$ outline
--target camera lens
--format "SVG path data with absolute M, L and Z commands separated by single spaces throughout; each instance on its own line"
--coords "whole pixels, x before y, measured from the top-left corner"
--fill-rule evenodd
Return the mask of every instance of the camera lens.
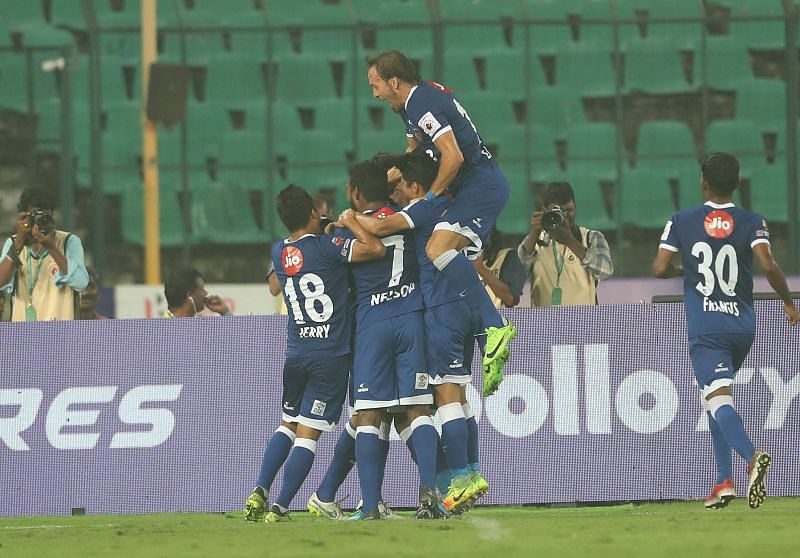
M 550 232 L 560 226 L 563 220 L 562 214 L 558 211 L 549 211 L 544 213 L 542 217 L 542 227 L 546 232 Z

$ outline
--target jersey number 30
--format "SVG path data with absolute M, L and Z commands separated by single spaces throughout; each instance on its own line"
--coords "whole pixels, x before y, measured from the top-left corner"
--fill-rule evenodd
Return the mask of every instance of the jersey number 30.
M 297 279 L 298 286 L 304 298 L 305 315 L 313 322 L 321 323 L 326 322 L 331 318 L 334 308 L 332 299 L 324 293 L 325 288 L 322 278 L 313 273 L 306 273 Z M 285 292 L 296 324 L 306 324 L 306 318 L 302 312 L 294 282 L 294 278 L 288 277 L 286 281 Z
M 719 284 L 721 291 L 728 296 L 734 296 L 738 278 L 738 261 L 734 247 L 729 244 L 723 245 L 715 256 L 710 245 L 705 242 L 698 242 L 693 245 L 691 254 L 698 259 L 698 273 L 702 276 L 702 280 L 697 283 L 696 288 L 703 296 L 710 296 L 713 292 L 716 284 Z

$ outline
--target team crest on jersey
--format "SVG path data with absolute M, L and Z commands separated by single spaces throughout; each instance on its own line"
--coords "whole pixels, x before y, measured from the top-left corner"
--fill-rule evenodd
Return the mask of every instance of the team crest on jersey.
M 295 246 L 285 246 L 282 251 L 282 263 L 285 273 L 289 276 L 293 276 L 299 273 L 303 266 L 303 256 L 301 251 Z
M 721 239 L 726 238 L 732 234 L 734 229 L 734 219 L 730 214 L 722 210 L 714 210 L 707 215 L 704 222 L 704 227 L 707 234 L 714 238 Z
M 430 111 L 424 114 L 419 120 L 418 125 L 424 132 L 430 136 L 433 136 L 441 127 L 441 125 L 437 119 L 433 115 Z

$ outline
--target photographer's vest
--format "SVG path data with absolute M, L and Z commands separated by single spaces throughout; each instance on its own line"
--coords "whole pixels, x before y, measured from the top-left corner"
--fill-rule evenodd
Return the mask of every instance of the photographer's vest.
M 568 248 L 552 241 L 549 245 L 545 246 L 536 245 L 533 255 L 533 260 L 531 272 L 531 306 L 541 307 L 551 306 L 552 294 L 558 279 L 558 284 L 562 290 L 562 306 L 571 305 L 593 305 L 597 303 L 597 280 L 581 264 L 581 260 Z M 580 226 L 581 242 L 586 247 L 589 229 Z M 563 255 L 563 266 L 559 281 L 557 271 Z M 555 245 L 556 251 L 552 251 Z
M 511 250 L 510 248 L 506 248 L 499 251 L 491 265 L 487 265 L 487 269 L 494 275 L 500 279 L 501 270 L 506 258 Z M 496 309 L 506 307 L 502 301 L 487 284 L 485 288 Z
M 49 253 L 39 258 L 31 257 L 31 249 L 26 246 L 19 253 L 20 264 L 16 269 L 13 298 L 12 321 L 26 321 L 26 309 L 30 304 L 35 309 L 36 321 L 63 320 L 73 320 L 78 313 L 79 294 L 68 285 L 57 286 L 53 276 L 59 272 L 59 266 Z M 72 235 L 62 231 L 55 231 L 55 242 L 58 249 L 65 254 L 67 239 Z

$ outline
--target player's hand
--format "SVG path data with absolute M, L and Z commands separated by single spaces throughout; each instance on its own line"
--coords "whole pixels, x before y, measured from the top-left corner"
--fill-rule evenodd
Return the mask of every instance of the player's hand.
M 230 309 L 228 305 L 220 296 L 214 295 L 208 295 L 205 300 L 205 304 L 208 309 L 221 315 L 230 313 Z
M 541 232 L 541 227 L 542 217 L 544 213 L 543 211 L 538 211 L 531 214 L 530 225 L 530 233 L 532 238 L 538 239 Z
M 400 181 L 402 177 L 401 172 L 395 167 L 391 167 L 387 172 L 387 178 L 388 184 L 392 187 L 396 186 Z
M 353 218 L 353 209 L 347 209 L 342 211 L 337 221 L 337 226 L 345 226 L 346 223 Z
M 788 321 L 792 325 L 797 325 L 800 321 L 800 310 L 792 304 L 784 303 L 784 310 L 787 316 Z

